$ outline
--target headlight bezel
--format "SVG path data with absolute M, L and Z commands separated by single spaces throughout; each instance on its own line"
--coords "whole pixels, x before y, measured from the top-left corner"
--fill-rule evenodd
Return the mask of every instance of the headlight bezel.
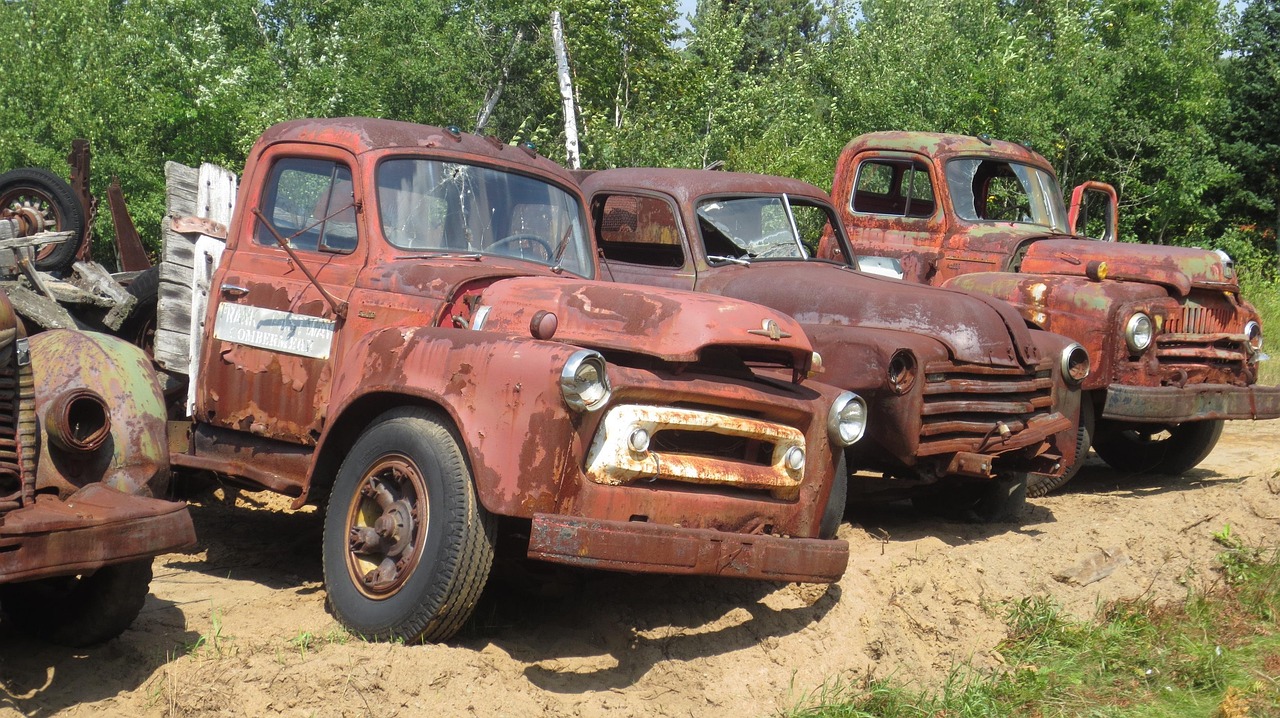
M 844 391 L 833 401 L 827 417 L 827 427 L 829 438 L 836 444 L 843 447 L 851 446 L 859 441 L 865 434 L 867 423 L 868 408 L 865 400 L 854 392 Z M 861 418 L 857 421 L 856 428 L 846 432 L 846 422 L 849 418 L 845 414 L 851 407 L 855 407 Z
M 571 355 L 560 372 L 560 386 L 562 397 L 569 408 L 579 412 L 594 412 L 607 405 L 611 397 L 612 391 L 607 372 L 607 362 L 599 352 L 583 348 Z M 583 383 L 578 373 L 587 366 L 595 367 L 597 380 L 589 384 Z M 588 396 L 594 387 L 598 387 L 594 396 Z
M 1155 324 L 1150 315 L 1142 311 L 1138 311 L 1131 315 L 1126 322 L 1123 334 L 1126 345 L 1130 352 L 1136 354 L 1144 352 L 1154 344 L 1156 335 Z M 1146 343 L 1139 341 L 1138 330 L 1144 323 L 1146 327 Z
M 1243 331 L 1247 342 L 1254 352 L 1261 352 L 1263 345 L 1263 335 L 1260 323 L 1256 320 L 1249 320 L 1244 326 Z
M 1063 348 L 1060 357 L 1060 370 L 1064 383 L 1072 387 L 1078 387 L 1087 379 L 1091 372 L 1091 360 L 1086 349 L 1080 343 L 1073 342 Z M 1083 366 L 1085 370 L 1083 375 L 1077 376 L 1072 368 Z

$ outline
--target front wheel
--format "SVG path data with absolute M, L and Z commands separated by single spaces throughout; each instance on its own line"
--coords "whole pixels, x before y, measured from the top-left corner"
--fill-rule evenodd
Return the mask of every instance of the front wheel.
M 374 640 L 441 641 L 453 637 L 471 614 L 489 575 L 494 553 L 494 522 L 478 501 L 466 459 L 450 426 L 439 413 L 409 406 L 384 413 L 358 439 L 339 469 L 328 505 L 323 538 L 323 565 L 330 606 L 337 618 L 353 632 Z
M 1209 420 L 1183 423 L 1175 425 L 1142 425 L 1104 420 L 1099 420 L 1093 444 L 1094 451 L 1108 464 L 1121 472 L 1180 475 L 1201 463 L 1210 453 L 1220 438 L 1224 424 L 1224 420 Z
M 76 647 L 92 645 L 116 637 L 130 626 L 143 608 L 152 576 L 152 559 L 106 566 L 89 573 L 72 576 L 61 576 L 0 586 L 0 608 L 23 629 L 62 645 Z
M 1063 486 L 1076 475 L 1087 458 L 1096 432 L 1095 412 L 1092 402 L 1088 396 L 1082 396 L 1077 430 L 1074 462 L 1065 469 L 1061 475 L 1056 477 L 1039 473 L 1033 474 L 1028 484 L 1028 495 L 1032 497 L 1041 497 Z
M 1028 474 L 1024 472 L 1008 472 L 981 483 L 958 483 L 940 486 L 929 493 L 912 497 L 913 504 L 922 510 L 945 518 L 976 523 L 1006 523 L 1018 520 L 1025 509 L 1028 485 Z

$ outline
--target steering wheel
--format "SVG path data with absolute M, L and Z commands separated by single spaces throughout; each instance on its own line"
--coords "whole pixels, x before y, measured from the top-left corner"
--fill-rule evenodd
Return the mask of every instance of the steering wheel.
M 543 253 L 543 260 L 549 262 L 552 258 L 554 251 L 549 243 L 541 237 L 533 234 L 525 233 L 517 233 L 502 238 L 492 243 L 485 250 L 522 258 L 528 258 L 522 250 L 518 256 L 497 250 L 502 246 L 524 242 L 531 243 L 537 245 Z

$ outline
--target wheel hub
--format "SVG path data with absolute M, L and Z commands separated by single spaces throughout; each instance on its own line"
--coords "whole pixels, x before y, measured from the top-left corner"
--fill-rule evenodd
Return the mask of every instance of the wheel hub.
M 418 566 L 427 518 L 424 482 L 416 467 L 406 457 L 392 456 L 375 463 L 366 474 L 348 512 L 348 567 L 354 584 L 369 598 L 386 598 L 395 593 Z

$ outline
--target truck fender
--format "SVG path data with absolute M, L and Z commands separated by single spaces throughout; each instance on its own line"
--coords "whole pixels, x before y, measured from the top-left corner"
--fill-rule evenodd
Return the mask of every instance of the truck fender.
M 28 339 L 33 373 L 39 445 L 36 491 L 54 489 L 64 497 L 95 481 L 128 494 L 162 498 L 167 492 L 170 466 L 167 442 L 165 406 L 159 384 L 147 354 L 124 340 L 98 333 L 59 329 L 39 333 Z
M 369 334 L 350 350 L 334 379 L 332 395 L 333 417 L 321 435 L 311 485 L 327 483 L 339 463 L 347 448 L 378 414 L 401 404 L 435 405 L 453 421 L 461 448 L 468 458 L 479 497 L 486 509 L 498 515 L 531 517 L 533 513 L 553 511 L 567 465 L 586 454 L 578 432 L 584 416 L 569 411 L 559 389 L 560 370 L 579 348 L 553 342 L 515 338 L 485 331 L 463 332 L 453 328 L 387 328 Z

